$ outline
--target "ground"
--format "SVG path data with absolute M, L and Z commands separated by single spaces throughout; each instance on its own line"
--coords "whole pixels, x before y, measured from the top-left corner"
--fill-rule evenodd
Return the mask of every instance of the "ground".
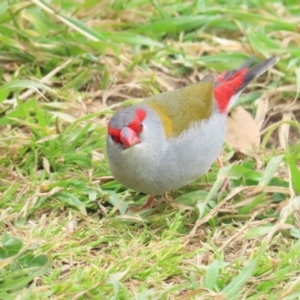
M 249 0 L 224 1 L 220 0 L 196 1 L 169 0 L 159 1 L 133 0 L 129 1 L 97 0 L 82 1 L 54 0 L 5 1 L 0 2 L 0 62 L 1 66 L 0 109 L 0 174 L 0 299 L 261 299 L 300 299 L 300 293 L 300 218 L 299 214 L 300 190 L 299 96 L 300 84 L 299 52 L 300 42 L 300 8 L 297 0 L 287 0 L 282 2 Z M 124 214 L 129 204 L 143 204 L 147 196 L 127 190 L 112 178 L 105 157 L 106 124 L 115 111 L 144 97 L 180 87 L 199 80 L 203 75 L 237 67 L 254 54 L 257 62 L 273 55 L 281 57 L 276 65 L 247 88 L 229 117 L 229 131 L 221 156 L 224 166 L 221 170 L 216 162 L 207 174 L 189 186 L 168 195 L 169 201 L 139 214 Z M 231 191 L 218 192 L 226 176 L 230 177 Z M 254 144 L 241 139 L 248 131 L 255 140 Z

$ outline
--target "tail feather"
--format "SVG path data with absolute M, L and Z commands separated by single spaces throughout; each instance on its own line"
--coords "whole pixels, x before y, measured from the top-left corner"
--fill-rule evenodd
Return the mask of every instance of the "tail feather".
M 227 71 L 220 75 L 217 79 L 215 83 L 214 94 L 215 99 L 218 104 L 220 112 L 227 113 L 230 109 L 244 88 L 254 79 L 260 76 L 277 62 L 279 58 L 275 56 L 269 58 L 250 68 L 247 67 L 254 61 L 254 57 L 251 58 L 242 65 L 239 69 L 235 70 Z
M 260 76 L 261 75 L 270 68 L 277 62 L 279 58 L 275 56 L 265 60 L 254 66 L 249 69 L 244 78 L 245 85 L 244 85 L 240 88 L 242 89 L 249 83 L 254 79 Z
M 244 69 L 246 69 L 251 65 L 255 58 L 255 56 L 253 56 L 249 59 L 241 66 L 236 70 L 236 69 L 231 70 L 227 71 L 226 70 L 223 74 L 224 78 L 222 78 L 222 80 L 230 78 L 231 76 L 240 71 Z M 218 82 L 220 78 L 220 75 L 217 80 Z

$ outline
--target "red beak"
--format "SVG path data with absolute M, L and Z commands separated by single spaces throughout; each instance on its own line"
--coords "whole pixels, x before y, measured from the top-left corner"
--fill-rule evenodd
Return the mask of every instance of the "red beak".
M 130 147 L 141 142 L 135 131 L 128 127 L 123 127 L 120 133 L 120 139 L 123 144 L 123 145 L 125 148 Z

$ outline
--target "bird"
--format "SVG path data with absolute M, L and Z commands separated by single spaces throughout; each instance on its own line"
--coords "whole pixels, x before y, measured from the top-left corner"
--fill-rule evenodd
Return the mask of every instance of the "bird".
M 258 77 L 274 65 L 278 60 L 278 56 L 272 56 L 251 67 L 255 57 L 250 58 L 239 68 L 224 72 L 215 79 L 210 74 L 203 77 L 199 82 L 190 84 L 185 87 L 161 93 L 147 98 L 136 104 L 122 109 L 114 114 L 107 125 L 106 151 L 110 170 L 114 178 L 126 188 L 149 195 L 145 203 L 135 210 L 143 210 L 151 207 L 155 196 L 159 196 L 187 185 L 194 181 L 207 172 L 211 166 L 221 153 L 225 138 L 227 115 L 246 86 L 253 80 Z

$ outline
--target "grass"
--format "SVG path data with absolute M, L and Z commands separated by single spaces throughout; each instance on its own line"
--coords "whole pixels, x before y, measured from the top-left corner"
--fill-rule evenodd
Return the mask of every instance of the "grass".
M 300 10 L 297 0 L 287 0 L 283 2 L 247 0 L 243 1 L 183 1 L 179 0 L 151 1 L 141 0 L 123 1 L 79 1 L 1 0 L 0 5 L 0 126 L 0 194 L 0 299 L 271 299 L 300 299 L 300 238 L 299 103 L 300 78 L 299 33 Z M 143 97 L 180 87 L 197 80 L 209 71 L 214 73 L 238 66 L 254 54 L 261 59 L 277 54 L 281 59 L 272 70 L 251 85 L 241 96 L 239 104 L 248 110 L 259 125 L 261 145 L 247 154 L 235 150 L 233 145 L 225 144 L 222 156 L 225 166 L 221 171 L 215 163 L 210 172 L 191 185 L 171 194 L 173 201 L 137 215 L 125 215 L 126 208 L 132 203 L 143 203 L 145 196 L 125 189 L 112 178 L 106 162 L 104 150 L 107 122 L 114 111 Z M 219 195 L 218 190 L 224 179 L 227 174 L 231 182 L 231 191 Z

